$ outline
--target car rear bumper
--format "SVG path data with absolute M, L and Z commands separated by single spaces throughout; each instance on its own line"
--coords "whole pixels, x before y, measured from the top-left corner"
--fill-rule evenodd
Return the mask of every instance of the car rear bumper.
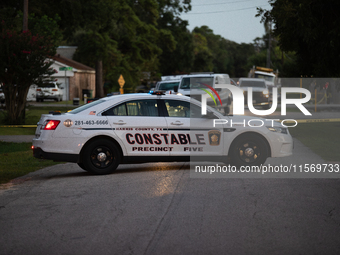
M 77 163 L 79 159 L 79 155 L 77 154 L 56 153 L 52 153 L 43 151 L 40 147 L 33 147 L 33 156 L 36 158 L 43 159 L 47 159 L 55 161 L 64 162 L 70 162 Z

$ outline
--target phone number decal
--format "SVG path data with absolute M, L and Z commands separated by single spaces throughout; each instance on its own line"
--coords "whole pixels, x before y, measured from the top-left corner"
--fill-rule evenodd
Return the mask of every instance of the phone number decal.
M 76 127 L 78 125 L 108 125 L 108 120 L 96 120 L 98 121 L 90 120 L 85 121 L 77 120 L 75 122 Z

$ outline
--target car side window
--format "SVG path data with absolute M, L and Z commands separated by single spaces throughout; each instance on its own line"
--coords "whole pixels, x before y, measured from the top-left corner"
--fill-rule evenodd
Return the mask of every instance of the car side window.
M 164 100 L 165 104 L 168 114 L 169 117 L 183 117 L 187 118 L 194 117 L 201 117 L 201 109 L 200 107 L 196 105 L 186 101 L 174 100 Z
M 158 116 L 158 108 L 157 101 L 153 99 L 149 100 L 134 100 L 126 102 L 123 103 L 119 105 L 109 109 L 102 113 L 103 116 Z
M 112 109 L 113 114 L 111 115 L 120 116 L 127 116 L 126 106 L 125 102 L 124 104 L 119 105 L 113 108 Z

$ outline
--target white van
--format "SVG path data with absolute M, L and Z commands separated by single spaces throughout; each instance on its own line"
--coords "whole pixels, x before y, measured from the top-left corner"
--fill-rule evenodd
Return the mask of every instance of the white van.
M 178 89 L 178 93 L 195 98 L 197 100 L 201 101 L 202 94 L 207 93 L 212 95 L 207 99 L 207 105 L 217 109 L 221 113 L 225 115 L 229 114 L 232 110 L 232 95 L 230 90 L 221 88 L 216 88 L 216 84 L 231 84 L 229 74 L 201 73 L 192 73 L 194 74 L 183 75 Z M 221 100 L 222 104 L 220 102 L 216 94 L 217 93 Z M 216 91 L 216 93 L 210 89 L 212 88 Z

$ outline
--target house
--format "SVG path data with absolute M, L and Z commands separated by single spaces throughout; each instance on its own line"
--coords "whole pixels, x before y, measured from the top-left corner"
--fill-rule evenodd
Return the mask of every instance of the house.
M 53 57 L 54 62 L 52 66 L 58 72 L 51 76 L 56 79 L 56 82 L 61 84 L 60 87 L 64 87 L 63 100 L 73 100 L 73 98 L 79 98 L 83 99 L 84 93 L 92 93 L 87 97 L 95 97 L 95 69 L 92 68 L 73 60 L 62 56 L 58 54 Z

